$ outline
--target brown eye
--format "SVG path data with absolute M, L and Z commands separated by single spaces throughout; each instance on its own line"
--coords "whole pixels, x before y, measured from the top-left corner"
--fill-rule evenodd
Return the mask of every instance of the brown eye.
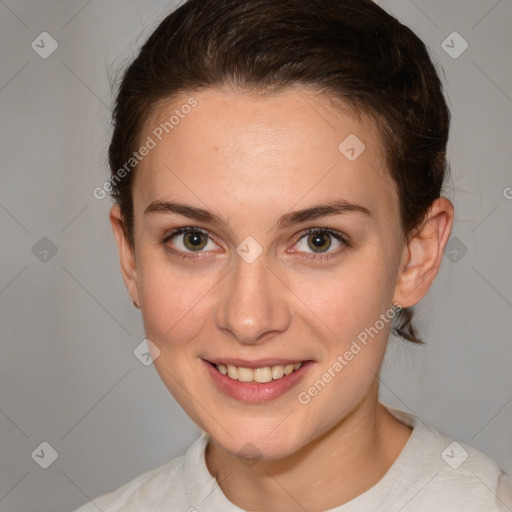
M 303 233 L 296 245 L 297 250 L 292 252 L 297 252 L 304 253 L 309 260 L 318 259 L 326 259 L 332 256 L 336 256 L 351 245 L 345 235 L 339 232 L 326 228 L 312 228 Z
M 195 231 L 197 232 L 188 232 L 183 235 L 183 244 L 188 250 L 195 251 L 203 249 L 206 245 L 208 240 L 208 236 L 201 232 Z
M 325 233 L 313 233 L 308 235 L 307 242 L 309 247 L 315 252 L 323 252 L 329 249 L 331 245 L 331 238 L 329 234 L 324 232 Z
M 183 228 L 179 228 L 170 233 L 162 240 L 162 244 L 171 252 L 178 252 L 184 254 L 194 252 L 205 252 L 205 251 L 218 249 L 218 247 L 209 236 L 208 232 L 192 227 L 187 227 Z

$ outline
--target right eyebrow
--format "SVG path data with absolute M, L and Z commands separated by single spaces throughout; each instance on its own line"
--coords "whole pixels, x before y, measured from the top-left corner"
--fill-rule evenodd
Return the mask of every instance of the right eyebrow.
M 178 214 L 193 219 L 224 227 L 227 230 L 229 230 L 228 223 L 223 218 L 208 210 L 198 207 L 166 201 L 154 201 L 144 210 L 144 215 L 157 213 L 164 214 Z

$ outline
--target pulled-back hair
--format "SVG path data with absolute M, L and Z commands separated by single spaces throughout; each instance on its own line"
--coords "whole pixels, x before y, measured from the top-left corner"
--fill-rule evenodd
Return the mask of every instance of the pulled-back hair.
M 113 134 L 109 150 L 109 161 L 111 172 L 111 196 L 120 207 L 125 223 L 125 234 L 133 246 L 133 207 L 131 186 L 136 166 L 120 180 L 118 172 L 130 159 L 139 146 L 147 120 L 165 102 L 183 94 L 209 87 L 233 86 L 241 90 L 277 92 L 288 87 L 305 86 L 350 106 L 356 114 L 375 119 L 386 156 L 387 167 L 398 191 L 401 225 L 404 236 L 409 236 L 422 222 L 434 200 L 439 198 L 448 166 L 446 159 L 450 114 L 443 95 L 441 82 L 424 43 L 407 27 L 370 0 L 188 0 L 165 18 L 151 35 L 122 77 L 113 112 Z M 412 324 L 412 308 L 403 308 L 395 318 L 393 333 L 410 341 L 421 343 Z

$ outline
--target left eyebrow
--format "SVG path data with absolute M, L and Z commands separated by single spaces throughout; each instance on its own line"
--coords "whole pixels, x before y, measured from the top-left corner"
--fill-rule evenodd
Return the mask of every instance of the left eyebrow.
M 337 215 L 347 213 L 357 213 L 372 217 L 371 211 L 361 205 L 350 203 L 344 200 L 338 200 L 322 205 L 318 205 L 305 209 L 292 212 L 284 215 L 276 222 L 275 229 L 282 229 L 291 225 L 313 220 L 323 217 Z

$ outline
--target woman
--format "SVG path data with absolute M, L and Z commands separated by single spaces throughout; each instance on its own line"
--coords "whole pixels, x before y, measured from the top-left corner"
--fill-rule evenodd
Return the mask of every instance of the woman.
M 446 152 L 450 118 L 438 76 L 424 44 L 408 29 L 370 0 L 188 0 L 159 25 L 125 73 L 117 97 L 110 153 L 111 178 L 109 190 L 115 201 L 110 218 L 119 251 L 123 279 L 135 306 L 140 308 L 155 367 L 170 392 L 203 433 L 186 454 L 83 507 L 79 511 L 240 511 L 405 511 L 500 510 L 496 489 L 501 471 L 494 461 L 470 446 L 456 443 L 423 424 L 417 417 L 379 403 L 379 372 L 390 331 L 413 343 L 421 343 L 412 323 L 412 309 L 426 294 L 439 269 L 453 222 L 453 205 L 440 194 L 447 167 Z

